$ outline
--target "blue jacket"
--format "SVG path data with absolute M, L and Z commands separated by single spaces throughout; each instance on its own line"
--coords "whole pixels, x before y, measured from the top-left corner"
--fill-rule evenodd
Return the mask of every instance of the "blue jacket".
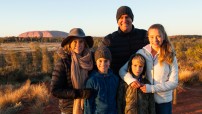
M 111 69 L 110 71 L 109 69 L 108 74 L 101 74 L 96 70 L 95 70 L 91 72 L 90 77 L 87 81 L 86 84 L 86 88 L 91 88 L 95 90 L 90 98 L 85 100 L 84 105 L 84 114 L 117 114 L 116 99 L 116 95 L 118 87 L 119 77 L 114 74 L 113 73 Z

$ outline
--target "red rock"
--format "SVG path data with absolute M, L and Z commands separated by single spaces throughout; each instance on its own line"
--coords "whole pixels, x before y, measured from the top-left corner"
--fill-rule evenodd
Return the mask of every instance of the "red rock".
M 23 38 L 28 37 L 35 37 L 40 38 L 45 37 L 43 38 L 48 37 L 50 38 L 51 36 L 51 38 L 56 37 L 64 38 L 67 37 L 68 33 L 60 31 L 30 31 L 23 33 L 18 36 L 19 37 Z

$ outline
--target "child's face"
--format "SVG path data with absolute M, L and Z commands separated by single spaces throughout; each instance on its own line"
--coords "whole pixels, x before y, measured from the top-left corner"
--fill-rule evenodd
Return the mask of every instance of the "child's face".
M 132 62 L 132 68 L 131 66 L 133 74 L 137 76 L 138 76 L 142 73 L 144 66 L 145 65 L 139 62 L 141 61 L 137 59 L 133 59 Z
M 110 66 L 110 60 L 103 58 L 99 58 L 98 60 L 97 58 L 96 64 L 99 72 L 103 74 L 107 74 L 108 72 L 108 70 Z
M 160 33 L 158 29 L 150 29 L 148 33 L 148 36 L 150 44 L 152 48 L 158 51 L 163 42 L 163 38 L 161 33 Z
M 75 52 L 75 53 L 80 54 L 83 52 L 85 45 L 84 40 L 79 38 L 75 38 L 72 42 L 71 40 L 70 47 L 70 49 Z

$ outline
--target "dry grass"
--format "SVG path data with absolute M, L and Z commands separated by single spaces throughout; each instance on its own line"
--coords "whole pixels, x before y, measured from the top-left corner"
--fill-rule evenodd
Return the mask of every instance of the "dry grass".
M 43 110 L 43 106 L 47 105 L 49 102 L 49 95 L 48 90 L 45 84 L 43 82 L 42 84 L 30 85 L 30 80 L 28 80 L 22 85 L 18 87 L 16 87 L 12 85 L 5 85 L 0 87 L 0 112 L 1 114 L 12 113 L 16 113 L 24 108 L 28 106 L 32 106 L 31 110 L 32 108 L 33 113 L 42 114 Z
M 20 102 L 22 98 L 27 92 L 30 86 L 30 81 L 27 81 L 23 86 L 16 90 L 14 90 L 10 87 L 7 88 L 11 88 L 7 90 L 9 91 L 5 91 L 5 93 L 0 96 L 0 109 L 5 108 L 10 106 L 14 106 L 15 104 Z
M 179 82 L 183 84 L 193 84 L 197 82 L 199 82 L 199 76 L 200 72 L 196 71 L 183 70 L 179 72 Z
M 60 42 L 56 43 L 39 43 L 35 42 L 27 43 L 18 43 L 14 42 L 16 43 L 2 43 L 0 46 L 0 53 L 7 53 L 7 52 L 12 50 L 18 52 L 24 51 L 26 52 L 30 52 L 38 46 L 41 48 L 45 46 L 48 47 L 48 51 L 52 51 L 57 50 L 60 46 Z

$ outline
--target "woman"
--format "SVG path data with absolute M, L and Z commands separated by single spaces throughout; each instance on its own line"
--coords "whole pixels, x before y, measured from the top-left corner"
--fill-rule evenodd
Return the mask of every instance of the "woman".
M 51 87 L 51 91 L 52 95 L 58 98 L 59 98 L 59 107 L 62 113 L 63 114 L 83 114 L 83 99 L 87 98 L 91 95 L 91 91 L 92 90 L 83 88 L 84 86 L 85 88 L 85 82 L 88 77 L 88 71 L 92 70 L 93 66 L 93 62 L 91 53 L 89 49 L 93 46 L 93 38 L 90 36 L 85 36 L 85 34 L 82 29 L 78 28 L 73 28 L 70 32 L 67 38 L 64 39 L 61 44 L 62 48 L 60 49 L 58 55 L 59 53 L 60 58 L 54 68 L 52 75 Z
M 145 57 L 147 66 L 146 73 L 148 80 L 152 83 L 150 84 L 142 84 L 140 88 L 144 93 L 154 93 L 155 105 L 157 114 L 172 114 L 172 102 L 171 104 L 172 98 L 172 91 L 177 87 L 178 81 L 178 69 L 177 60 L 173 49 L 164 28 L 161 24 L 153 24 L 148 30 L 148 37 L 150 44 L 147 45 L 141 49 L 137 52 Z M 131 76 L 126 72 L 127 67 L 127 63 L 120 70 L 120 75 L 122 79 L 129 79 L 127 78 Z M 123 80 L 127 82 L 129 80 Z

